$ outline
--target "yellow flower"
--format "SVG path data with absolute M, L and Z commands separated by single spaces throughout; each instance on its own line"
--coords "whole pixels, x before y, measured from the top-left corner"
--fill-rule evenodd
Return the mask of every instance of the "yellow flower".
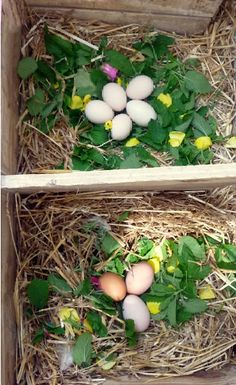
M 214 291 L 210 285 L 208 285 L 208 286 L 200 288 L 198 291 L 199 298 L 201 299 L 208 300 L 216 298 L 215 292 Z
M 53 83 L 53 88 L 56 89 L 60 88 L 59 87 L 59 83 L 57 81 L 54 85 Z
M 154 273 L 158 273 L 160 270 L 160 262 L 159 258 L 155 257 L 156 258 L 152 258 L 147 261 L 149 265 L 153 268 L 154 272 Z
M 84 319 L 84 320 L 83 324 L 85 329 L 91 333 L 93 332 L 92 326 L 90 324 L 87 319 Z
M 168 94 L 160 93 L 157 98 L 158 100 L 168 108 L 172 105 L 172 99 L 170 95 L 171 94 L 166 93 Z
M 160 308 L 160 303 L 156 302 L 147 302 L 146 304 L 151 314 L 156 314 L 160 313 L 161 309 Z
M 123 82 L 121 78 L 119 76 L 116 80 L 116 82 L 118 85 L 122 85 L 122 81 Z
M 136 138 L 135 137 L 130 139 L 126 142 L 125 147 L 134 147 L 136 146 L 141 142 Z
M 109 120 L 105 122 L 104 125 L 105 130 L 107 130 L 107 131 L 112 129 L 112 120 Z
M 169 134 L 169 144 L 173 147 L 179 147 L 183 141 L 185 137 L 185 133 L 178 131 L 171 131 Z
M 234 137 L 229 138 L 226 143 L 225 146 L 227 148 L 236 148 L 236 136 L 232 136 Z
M 176 269 L 176 267 L 172 265 L 169 265 L 167 268 L 167 272 L 172 274 L 172 272 L 173 274 Z
M 211 138 L 207 136 L 200 136 L 202 137 L 198 137 L 195 141 L 194 144 L 197 149 L 201 150 L 205 150 L 209 148 L 212 144 Z
M 85 95 L 83 99 L 80 96 L 76 95 L 72 96 L 71 100 L 70 107 L 72 110 L 79 109 L 83 112 L 86 106 L 91 100 L 91 95 L 87 94 L 89 95 Z
M 163 261 L 163 254 L 162 247 L 163 246 L 159 245 L 155 247 L 153 252 L 151 256 L 153 257 L 151 258 L 158 258 L 160 262 Z
M 60 319 L 60 320 L 64 322 L 65 321 L 70 320 L 78 322 L 80 322 L 80 318 L 77 312 L 74 308 L 65 307 L 59 310 L 58 315 Z

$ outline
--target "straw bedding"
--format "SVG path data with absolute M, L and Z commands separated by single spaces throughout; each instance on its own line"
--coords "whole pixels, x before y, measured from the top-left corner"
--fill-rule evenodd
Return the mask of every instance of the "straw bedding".
M 23 197 L 15 196 L 17 231 L 17 240 L 16 244 L 18 267 L 15 291 L 15 301 L 18 331 L 17 372 L 17 384 L 48 384 L 52 385 L 102 383 L 105 377 L 118 378 L 122 375 L 129 375 L 138 378 L 143 375 L 148 379 L 151 377 L 188 375 L 202 370 L 218 369 L 233 360 L 233 347 L 236 343 L 236 309 L 236 297 L 229 298 L 225 289 L 232 284 L 232 272 L 222 270 L 217 267 L 210 251 L 207 257 L 214 271 L 204 281 L 213 285 L 217 295 L 216 300 L 210 301 L 208 312 L 177 328 L 170 328 L 162 321 L 152 322 L 148 330 L 140 335 L 137 348 L 133 349 L 129 348 L 125 340 L 123 322 L 112 317 L 103 315 L 109 330 L 108 338 L 93 337 L 93 345 L 96 352 L 117 353 L 116 364 L 109 372 L 104 372 L 96 362 L 89 368 L 78 368 L 73 366 L 62 372 L 60 368 L 60 355 L 67 343 L 65 337 L 48 335 L 46 340 L 37 345 L 31 343 L 40 322 L 44 321 L 59 322 L 58 311 L 61 306 L 72 306 L 78 309 L 79 314 L 82 318 L 92 306 L 90 302 L 79 297 L 73 300 L 68 296 L 51 295 L 47 309 L 29 314 L 29 303 L 26 294 L 26 287 L 33 278 L 45 278 L 50 273 L 57 273 L 66 280 L 71 287 L 75 287 L 86 275 L 94 248 L 96 235 L 85 233 L 84 225 L 94 218 L 103 223 L 113 236 L 120 241 L 126 251 L 130 251 L 138 238 L 145 235 L 159 243 L 163 238 L 176 240 L 180 235 L 210 236 L 217 240 L 223 239 L 232 243 L 236 243 L 236 191 L 228 188 L 207 192 L 174 192 L 165 194 L 151 193 L 94 193 L 40 194 Z M 122 222 L 117 222 L 117 217 L 125 211 L 129 211 L 129 218 Z M 95 267 L 99 272 L 105 261 L 101 254 L 101 262 Z
M 235 8 L 233 2 L 229 1 L 224 4 L 215 20 L 204 34 L 199 36 L 186 37 L 173 34 L 176 40 L 175 52 L 183 61 L 192 56 L 198 58 L 201 62 L 201 69 L 209 79 L 214 88 L 214 92 L 201 100 L 201 104 L 214 106 L 213 113 L 218 122 L 218 134 L 225 136 L 235 135 L 235 99 L 236 89 L 235 66 L 235 43 L 234 39 L 235 25 Z M 41 15 L 31 15 L 26 25 L 22 50 L 22 54 L 33 54 L 35 58 L 47 59 L 43 39 L 43 27 L 46 21 L 51 31 L 65 37 L 61 30 L 71 33 L 72 39 L 81 38 L 93 44 L 97 44 L 102 36 L 107 36 L 110 48 L 114 48 L 130 56 L 134 56 L 134 51 L 131 47 L 133 43 L 139 40 L 146 34 L 153 35 L 157 33 L 135 24 L 120 27 L 99 22 L 79 22 L 71 17 L 66 17 L 54 11 L 53 14 Z M 46 135 L 33 126 L 31 121 L 25 121 L 24 103 L 33 93 L 34 85 L 32 80 L 27 87 L 21 86 L 20 91 L 22 98 L 22 115 L 18 123 L 19 141 L 19 146 L 18 172 L 25 173 L 44 172 L 49 169 L 53 169 L 64 160 L 64 168 L 70 168 L 70 160 L 73 149 L 78 140 L 77 136 L 78 128 L 68 127 L 67 123 L 63 120 Z M 226 148 L 222 143 L 213 145 L 214 156 L 213 163 L 226 163 L 236 161 L 235 150 Z M 153 153 L 161 166 L 170 165 L 173 160 L 165 153 Z

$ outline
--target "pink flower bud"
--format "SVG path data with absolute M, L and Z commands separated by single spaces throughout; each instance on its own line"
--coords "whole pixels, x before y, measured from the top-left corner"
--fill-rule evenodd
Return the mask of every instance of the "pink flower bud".
M 107 63 L 104 63 L 102 66 L 102 70 L 108 77 L 111 81 L 114 81 L 117 77 L 118 73 L 118 69 L 117 69 L 113 67 Z
M 100 285 L 99 282 L 99 277 L 95 276 L 92 276 L 90 280 L 93 286 L 94 286 L 98 289 Z

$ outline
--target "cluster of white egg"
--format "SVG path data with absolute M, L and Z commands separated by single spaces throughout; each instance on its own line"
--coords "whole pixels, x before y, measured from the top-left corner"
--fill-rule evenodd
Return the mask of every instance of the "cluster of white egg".
M 103 87 L 102 94 L 103 101 L 101 100 L 93 100 L 88 103 L 85 109 L 85 115 L 90 122 L 97 124 L 103 124 L 107 121 L 112 120 L 112 124 L 111 135 L 112 139 L 120 141 L 126 139 L 130 134 L 132 130 L 132 122 L 142 127 L 147 127 L 151 119 L 155 120 L 157 118 L 157 114 L 151 105 L 144 101 L 153 92 L 154 84 L 151 78 L 145 75 L 139 75 L 131 80 L 127 87 L 126 92 L 119 84 L 111 82 L 107 84 Z M 127 102 L 128 98 L 132 99 Z M 126 109 L 126 113 L 122 112 Z M 119 113 L 116 116 L 115 113 Z

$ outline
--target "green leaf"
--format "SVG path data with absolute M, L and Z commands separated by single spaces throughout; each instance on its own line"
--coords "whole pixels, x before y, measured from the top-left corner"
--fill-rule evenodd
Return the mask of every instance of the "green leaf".
M 50 66 L 45 62 L 41 60 L 38 60 L 37 63 L 38 67 L 38 71 L 44 78 L 48 79 L 51 84 L 54 85 L 52 84 L 56 83 L 56 76 L 55 72 L 52 68 L 51 66 Z
M 36 307 L 37 309 L 41 309 L 43 308 L 47 305 L 49 294 L 49 285 L 47 281 L 46 280 L 38 279 L 33 279 L 30 283 L 27 288 L 27 293 L 30 303 Z
M 156 36 L 153 42 L 153 44 L 157 58 L 160 58 L 168 52 L 168 47 L 174 44 L 175 44 L 175 39 L 171 37 L 164 35 L 159 34 L 159 35 Z
M 193 317 L 193 314 L 184 310 L 185 309 L 181 308 L 179 310 L 178 308 L 177 315 L 177 323 L 180 324 L 185 322 L 189 320 Z
M 169 304 L 167 310 L 167 317 L 170 324 L 172 326 L 176 325 L 176 298 L 174 298 Z
M 103 166 L 105 163 L 105 159 L 103 155 L 99 151 L 94 148 L 90 148 L 92 149 L 87 150 L 87 154 L 88 160 L 90 160 L 99 165 Z
M 197 292 L 196 283 L 195 285 L 194 281 L 188 279 L 185 286 L 184 285 L 184 289 L 183 293 L 186 297 L 191 298 L 196 298 L 197 296 Z
M 138 256 L 135 255 L 131 253 L 130 254 L 129 253 L 125 259 L 125 261 L 128 263 L 132 263 L 130 264 L 138 262 L 140 259 L 139 260 Z
M 111 65 L 119 70 L 123 73 L 128 76 L 132 76 L 134 73 L 131 62 L 130 61 L 126 56 L 119 52 L 114 50 L 106 50 L 105 52 L 104 50 L 105 57 L 107 62 Z
M 89 333 L 84 333 L 78 337 L 75 344 L 72 349 L 72 354 L 73 360 L 75 364 L 80 366 L 87 367 L 91 365 L 92 355 L 92 335 Z
M 116 221 L 118 222 L 122 222 L 126 220 L 127 219 L 128 219 L 130 213 L 129 211 L 125 211 L 117 217 Z
M 155 243 L 151 240 L 145 237 L 142 237 L 138 242 L 137 249 L 138 253 L 142 256 L 144 256 L 153 248 L 154 244 Z
M 201 280 L 207 277 L 211 272 L 211 267 L 207 265 L 205 266 L 200 266 L 193 262 L 189 261 L 188 265 L 187 266 L 187 272 L 188 278 L 195 280 Z
M 62 57 L 69 56 L 73 56 L 74 52 L 73 48 L 74 44 L 65 39 L 61 38 L 60 36 L 49 33 L 46 26 L 45 31 L 45 43 L 46 49 L 49 54 L 54 56 L 57 59 L 64 58 Z
M 174 288 L 168 286 L 161 283 L 154 283 L 151 287 L 151 294 L 154 294 L 160 297 L 165 296 L 170 296 L 174 294 L 175 290 Z
M 137 340 L 138 340 L 136 331 L 135 330 L 135 325 L 133 320 L 132 319 L 128 319 L 126 320 L 125 321 L 125 333 L 128 343 L 129 346 L 131 347 L 135 347 L 137 344 Z
M 88 134 L 88 138 L 91 140 L 92 144 L 96 145 L 100 145 L 108 141 L 108 133 L 103 126 L 96 125 L 86 134 Z
M 42 112 L 45 105 L 44 106 L 45 96 L 43 90 L 39 88 L 38 87 L 35 91 L 35 93 L 32 97 L 28 99 L 27 103 L 27 107 L 29 111 L 29 113 L 33 116 L 35 116 L 41 113 Z
M 47 117 L 47 116 L 51 114 L 51 113 L 55 108 L 56 106 L 57 108 L 58 102 L 57 100 L 53 100 L 53 101 L 47 104 L 43 109 L 41 113 L 42 120 L 43 119 Z
M 65 335 L 65 329 L 55 324 L 51 323 L 45 323 L 45 326 L 48 333 L 58 335 Z
M 40 343 L 44 338 L 44 327 L 43 329 L 42 327 L 38 329 L 35 334 L 32 340 L 32 344 L 35 345 Z
M 103 323 L 100 314 L 94 311 L 89 311 L 91 312 L 88 312 L 86 317 L 96 335 L 97 335 L 100 337 L 105 337 L 108 335 L 108 331 L 105 325 Z
M 106 254 L 109 256 L 110 255 L 116 250 L 119 248 L 120 248 L 120 244 L 108 233 L 106 233 L 101 242 L 101 250 Z
M 78 297 L 82 295 L 89 295 L 93 289 L 90 280 L 87 278 L 86 278 L 74 289 L 73 293 L 75 297 Z
M 142 167 L 142 165 L 139 160 L 135 153 L 134 153 L 130 155 L 120 163 L 120 169 L 133 169 Z
M 104 294 L 99 292 L 95 292 L 91 295 L 86 297 L 92 302 L 94 307 L 98 309 L 102 310 L 108 314 L 113 315 L 117 314 L 117 310 L 114 302 L 113 299 L 112 299 Z
M 194 71 L 188 71 L 185 76 L 184 79 L 184 84 L 187 89 L 194 92 L 202 94 L 211 92 L 212 90 L 212 88 L 207 78 L 201 73 Z
M 188 300 L 183 302 L 183 304 L 184 310 L 192 314 L 201 313 L 205 311 L 206 311 L 207 307 L 207 303 L 203 300 L 199 299 L 190 299 Z
M 178 131 L 183 132 L 185 133 L 189 127 L 192 121 L 192 116 L 191 118 L 180 124 L 174 127 L 173 126 L 173 131 Z
M 74 78 L 74 86 L 78 95 L 81 97 L 83 97 L 88 94 L 92 95 L 93 96 L 97 96 L 97 89 L 96 85 L 92 81 L 90 73 L 83 69 L 79 69 L 77 73 Z
M 31 57 L 25 57 L 19 61 L 17 68 L 17 72 L 20 77 L 24 80 L 31 76 L 36 70 L 37 70 L 38 66 L 37 62 Z
M 178 252 L 180 255 L 184 252 L 183 248 L 187 249 L 190 254 L 198 260 L 204 261 L 206 257 L 205 254 L 204 246 L 203 244 L 201 245 L 198 243 L 196 239 L 190 236 L 184 236 L 180 238 L 179 239 Z
M 153 167 L 155 167 L 159 166 L 157 161 L 154 156 L 153 156 L 144 148 L 139 146 L 136 150 L 136 153 L 140 161 L 142 161 L 144 163 Z
M 72 169 L 74 170 L 87 171 L 91 170 L 91 163 L 89 161 L 85 160 L 81 160 L 77 157 L 76 156 L 72 156 Z
M 213 134 L 212 129 L 208 122 L 204 117 L 199 114 L 195 112 L 193 116 L 192 124 L 195 129 L 194 131 L 194 135 L 196 138 L 200 136 L 209 136 Z
M 72 292 L 72 290 L 70 286 L 68 284 L 63 278 L 59 277 L 58 276 L 54 274 L 50 274 L 48 277 L 48 282 L 49 284 L 55 292 L 62 293 L 60 294 Z

